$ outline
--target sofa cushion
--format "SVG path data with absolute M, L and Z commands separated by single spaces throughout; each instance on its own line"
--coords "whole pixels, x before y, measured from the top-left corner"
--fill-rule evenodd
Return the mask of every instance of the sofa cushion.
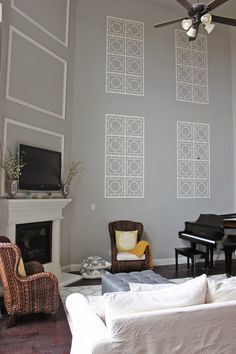
M 190 280 L 182 284 L 155 291 L 119 293 L 109 293 L 103 295 L 105 308 L 105 318 L 107 324 L 114 318 L 133 313 L 138 313 L 178 307 L 184 307 L 193 305 L 202 304 L 205 302 L 207 286 L 207 278 L 205 274 Z
M 134 283 L 129 283 L 130 291 L 139 292 L 147 291 L 151 291 L 160 290 L 171 286 L 175 286 L 177 284 L 168 283 L 170 284 L 152 284 Z
M 217 302 L 233 300 L 236 300 L 236 277 L 233 277 L 222 280 L 220 280 L 208 279 L 208 286 L 206 296 L 206 303 Z

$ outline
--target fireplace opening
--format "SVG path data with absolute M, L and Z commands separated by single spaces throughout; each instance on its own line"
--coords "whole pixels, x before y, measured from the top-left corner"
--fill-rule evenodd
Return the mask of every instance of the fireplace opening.
M 24 262 L 34 261 L 38 261 L 43 264 L 52 262 L 52 221 L 47 221 L 45 222 L 41 222 L 21 224 L 16 225 L 16 243 L 20 249 L 22 257 Z

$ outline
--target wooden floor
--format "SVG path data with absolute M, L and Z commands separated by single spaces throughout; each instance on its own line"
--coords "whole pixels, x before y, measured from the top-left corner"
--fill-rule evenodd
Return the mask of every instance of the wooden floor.
M 18 319 L 14 327 L 6 329 L 6 322 L 7 316 L 5 312 L 3 317 L 0 321 L 0 354 L 69 354 L 71 345 L 71 335 L 66 316 L 62 302 L 60 302 L 59 310 L 55 321 L 52 320 L 51 316 L 42 314 L 22 317 Z
M 18 319 L 15 327 L 8 329 L 5 328 L 7 315 L 4 313 L 3 319 L 0 320 L 0 354 L 69 354 L 71 343 L 71 335 L 62 303 L 61 302 L 56 322 L 51 321 L 50 316 L 43 315 L 39 316 L 34 316 Z M 191 270 L 187 270 L 185 264 L 180 264 L 177 275 L 176 273 L 174 265 L 154 267 L 154 271 L 169 279 L 176 278 L 191 277 Z M 218 261 L 213 269 L 210 270 L 209 275 L 225 273 L 224 261 Z M 102 283 L 101 281 L 96 279 L 96 280 L 83 279 L 75 283 L 69 285 L 71 286 L 94 285 Z M 198 263 L 196 267 L 196 275 L 200 275 L 204 272 L 203 263 Z M 236 260 L 233 259 L 232 270 L 233 275 L 236 275 Z
M 180 278 L 191 277 L 192 273 L 191 269 L 187 270 L 186 264 L 180 264 L 178 268 L 179 268 L 177 273 L 174 266 L 176 265 L 171 265 L 157 266 L 153 269 L 155 272 L 169 279 Z M 214 262 L 214 267 L 209 269 L 209 275 L 220 274 L 224 274 L 225 272 L 225 262 L 223 261 L 216 261 L 218 262 Z M 68 286 L 77 286 L 94 285 L 98 285 L 101 283 L 100 279 L 82 279 Z M 198 276 L 204 273 L 205 273 L 204 265 L 203 262 L 200 262 L 196 263 L 196 276 Z M 232 260 L 232 276 L 236 275 L 236 260 Z M 78 272 L 74 272 L 72 273 L 78 274 Z

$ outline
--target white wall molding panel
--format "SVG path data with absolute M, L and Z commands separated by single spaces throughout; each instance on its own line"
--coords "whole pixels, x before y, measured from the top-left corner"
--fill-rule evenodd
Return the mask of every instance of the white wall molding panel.
M 33 39 L 14 27 L 10 25 L 9 36 L 8 58 L 7 69 L 6 96 L 7 99 L 58 118 L 65 119 L 66 99 L 67 67 L 67 62 L 63 59 Z M 35 84 L 31 85 L 33 81 Z
M 178 121 L 177 124 L 177 198 L 210 198 L 210 129 L 209 124 L 197 123 Z
M 70 0 L 39 0 L 11 0 L 11 7 L 20 14 L 51 37 L 63 45 L 68 47 L 69 24 L 70 10 Z
M 105 143 L 105 198 L 144 198 L 144 117 L 129 116 L 110 114 L 106 114 Z
M 185 31 L 180 30 L 176 30 L 175 33 L 176 65 L 176 99 L 179 101 L 183 101 L 204 104 L 209 104 L 208 93 L 208 65 L 207 42 L 207 37 L 204 35 L 198 34 L 197 39 L 193 41 L 189 41 Z
M 144 94 L 144 24 L 141 22 L 134 21 L 121 18 L 118 18 L 107 16 L 107 43 L 106 66 L 106 92 L 143 96 Z

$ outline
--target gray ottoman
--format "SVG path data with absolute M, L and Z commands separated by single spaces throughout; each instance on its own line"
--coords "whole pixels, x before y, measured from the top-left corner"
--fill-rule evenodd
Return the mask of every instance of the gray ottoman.
M 129 285 L 129 283 L 134 283 L 153 284 L 172 283 L 172 282 L 151 270 L 143 270 L 145 271 L 138 272 L 122 273 L 118 273 L 114 274 L 108 273 L 102 276 L 102 294 L 109 292 L 113 292 L 128 291 L 130 290 Z

